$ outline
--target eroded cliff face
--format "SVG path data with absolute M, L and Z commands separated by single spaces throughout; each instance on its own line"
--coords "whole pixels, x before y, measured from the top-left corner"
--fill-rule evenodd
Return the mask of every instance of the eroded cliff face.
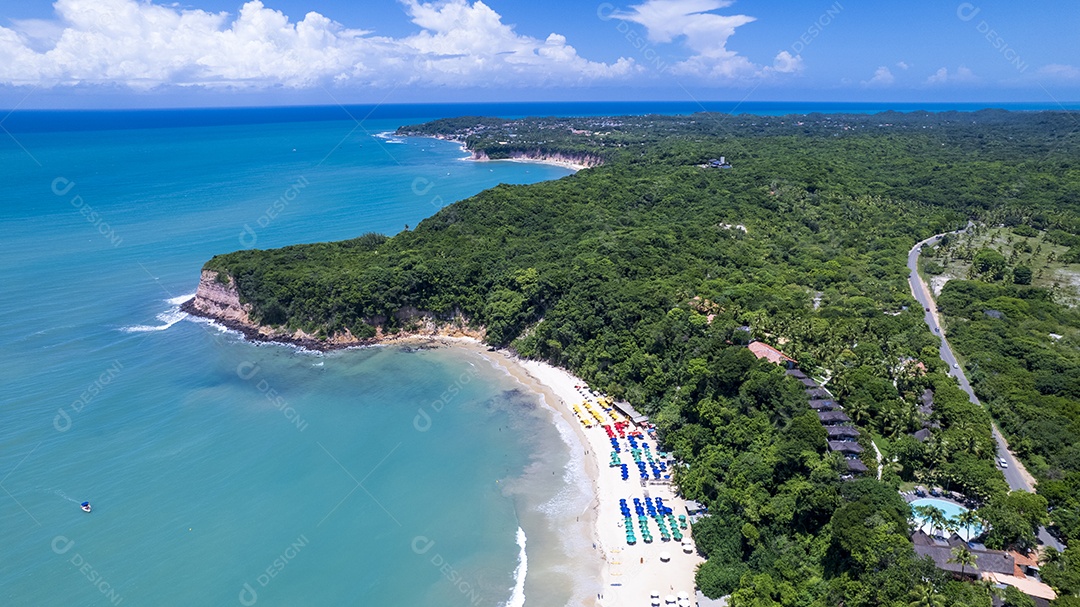
M 203 270 L 200 277 L 200 281 L 194 299 L 189 302 L 198 315 L 224 321 L 236 322 L 254 328 L 256 325 L 250 321 L 250 305 L 242 304 L 234 282 L 231 277 L 226 276 L 224 282 L 219 277 L 219 273 L 211 270 Z
M 280 328 L 257 324 L 250 317 L 251 305 L 241 303 L 239 293 L 232 278 L 227 275 L 223 280 L 216 271 L 203 270 L 195 297 L 182 305 L 181 309 L 190 314 L 214 320 L 228 328 L 242 333 L 250 340 L 286 343 L 317 350 L 329 350 L 346 347 L 423 338 L 445 337 L 470 338 L 482 341 L 486 335 L 484 329 L 471 329 L 464 318 L 459 317 L 449 322 L 436 321 L 430 314 L 415 311 L 407 315 L 414 329 L 388 333 L 380 326 L 376 326 L 376 334 L 373 338 L 365 339 L 358 338 L 346 329 L 327 337 L 319 337 L 300 330 L 290 331 Z
M 539 162 L 544 162 L 577 168 L 590 168 L 602 165 L 604 160 L 594 155 L 582 153 L 578 154 L 557 152 L 547 152 L 539 150 L 525 152 L 519 151 L 511 152 L 506 159 L 513 160 L 529 160 Z M 472 151 L 472 160 L 483 161 L 491 160 L 484 151 Z

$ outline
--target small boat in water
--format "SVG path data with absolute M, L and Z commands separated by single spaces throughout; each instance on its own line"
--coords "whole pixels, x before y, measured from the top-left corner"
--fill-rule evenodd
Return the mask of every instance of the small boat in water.
M 84 502 L 81 504 L 81 508 L 83 511 L 88 513 L 91 512 L 91 506 L 89 502 Z

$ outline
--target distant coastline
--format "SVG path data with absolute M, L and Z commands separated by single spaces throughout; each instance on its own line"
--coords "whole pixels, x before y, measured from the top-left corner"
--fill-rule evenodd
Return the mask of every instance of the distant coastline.
M 547 151 L 540 149 L 510 152 L 508 157 L 490 158 L 486 151 L 470 149 L 465 141 L 460 138 L 437 134 L 431 135 L 409 134 L 403 134 L 401 136 L 430 138 L 457 143 L 463 153 L 469 155 L 461 160 L 480 162 L 504 161 L 543 164 L 569 169 L 575 172 L 583 169 L 595 167 L 604 164 L 603 159 L 595 155 L 582 153 L 570 153 Z
M 12 113 L 3 124 L 11 133 L 223 126 L 301 122 L 349 121 L 355 116 L 366 116 L 370 120 L 390 119 L 417 122 L 439 118 L 469 115 L 500 116 L 508 119 L 540 116 L 663 115 L 691 114 L 702 111 L 769 116 L 852 113 L 871 114 L 894 111 L 901 112 L 970 112 L 986 109 L 1001 109 L 1011 111 L 1080 111 L 1080 102 L 926 102 L 755 101 L 717 100 L 711 101 L 634 101 L 547 102 L 492 102 L 461 104 L 431 103 L 359 105 L 276 106 L 232 108 L 228 107 L 132 109 L 29 109 L 3 108 Z

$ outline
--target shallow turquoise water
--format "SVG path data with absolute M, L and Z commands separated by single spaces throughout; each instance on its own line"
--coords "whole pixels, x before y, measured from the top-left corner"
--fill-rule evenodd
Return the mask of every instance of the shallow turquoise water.
M 254 245 L 260 248 L 352 237 L 368 231 L 395 233 L 451 202 L 502 182 L 523 183 L 560 177 L 568 171 L 543 165 L 462 162 L 457 145 L 428 139 L 391 144 L 376 135 L 401 121 L 335 122 L 18 134 L 18 141 L 1 140 L 0 241 L 0 344 L 3 348 L 4 422 L 0 429 L 0 595 L 7 604 L 502 605 L 510 598 L 519 557 L 517 528 L 525 527 L 531 552 L 555 554 L 558 543 L 536 513 L 558 506 L 569 454 L 547 411 L 529 394 L 478 355 L 451 349 L 416 351 L 380 347 L 318 355 L 279 346 L 257 346 L 176 312 L 176 304 L 194 289 L 201 264 L 212 255 Z M 536 590 L 537 603 L 559 604 L 571 590 L 555 589 L 548 597 Z M 94 505 L 88 516 L 77 507 L 85 499 Z
M 909 503 L 912 509 L 921 506 L 932 506 L 941 510 L 947 518 L 955 520 L 961 513 L 968 511 L 968 509 L 958 504 L 945 500 L 933 498 L 920 498 Z M 973 538 L 978 537 L 984 529 L 980 526 L 975 526 L 970 530 L 963 528 L 958 529 L 957 532 L 962 538 L 969 541 Z M 920 529 L 929 535 L 933 532 L 940 533 L 940 530 L 932 527 L 930 523 L 921 521 L 923 520 L 916 513 L 914 516 L 917 522 L 922 524 Z

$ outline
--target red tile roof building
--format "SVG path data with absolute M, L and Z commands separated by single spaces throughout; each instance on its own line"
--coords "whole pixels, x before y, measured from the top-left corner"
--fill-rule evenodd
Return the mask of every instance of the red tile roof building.
M 773 363 L 786 365 L 791 364 L 796 364 L 796 361 L 775 348 L 759 341 L 749 343 L 747 347 L 756 357 L 760 359 L 764 358 Z

